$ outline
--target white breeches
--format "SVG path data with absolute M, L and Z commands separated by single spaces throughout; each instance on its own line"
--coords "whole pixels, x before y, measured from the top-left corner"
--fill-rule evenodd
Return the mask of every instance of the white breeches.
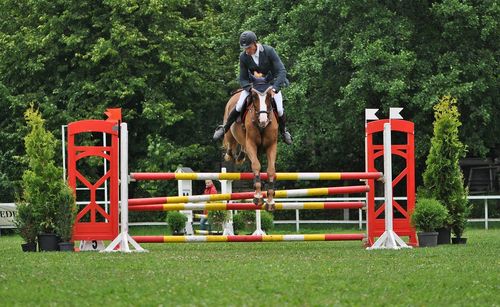
M 274 97 L 274 99 L 276 103 L 278 116 L 280 117 L 282 116 L 284 111 L 283 104 L 283 99 L 282 95 L 280 90 L 280 92 L 276 93 Z M 239 99 L 236 105 L 236 111 L 241 112 L 243 106 L 245 101 L 245 98 L 250 94 L 249 91 L 243 90 L 240 93 Z

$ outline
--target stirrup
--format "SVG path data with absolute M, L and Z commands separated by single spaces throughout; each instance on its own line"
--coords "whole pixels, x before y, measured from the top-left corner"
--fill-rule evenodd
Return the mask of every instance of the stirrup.
M 219 125 L 216 129 L 213 136 L 213 141 L 217 141 L 224 137 L 225 133 L 225 126 L 223 125 Z

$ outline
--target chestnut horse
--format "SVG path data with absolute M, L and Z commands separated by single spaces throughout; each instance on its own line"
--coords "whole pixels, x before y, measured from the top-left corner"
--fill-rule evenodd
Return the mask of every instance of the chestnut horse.
M 226 133 L 224 138 L 223 145 L 226 151 L 225 156 L 225 161 L 234 161 L 237 163 L 243 163 L 246 154 L 251 162 L 251 166 L 254 176 L 254 186 L 255 190 L 254 203 L 260 207 L 264 202 L 260 177 L 261 164 L 258 158 L 258 154 L 265 151 L 267 158 L 268 188 L 265 206 L 266 210 L 271 211 L 275 210 L 274 193 L 274 184 L 276 171 L 275 166 L 277 151 L 278 125 L 277 119 L 271 103 L 271 93 L 272 87 L 268 81 L 264 78 L 253 78 L 253 87 L 249 97 L 248 110 L 243 122 L 238 120 L 230 127 L 230 133 Z M 230 98 L 226 105 L 224 117 L 225 122 L 229 114 L 236 104 L 239 98 L 241 91 L 239 91 Z

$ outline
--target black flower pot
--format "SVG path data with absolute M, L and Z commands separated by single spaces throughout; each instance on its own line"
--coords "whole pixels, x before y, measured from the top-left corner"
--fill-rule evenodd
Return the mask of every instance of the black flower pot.
M 38 235 L 38 239 L 39 251 L 58 251 L 59 249 L 58 242 L 59 244 L 59 239 L 56 234 L 46 233 L 42 233 Z
M 445 244 L 450 244 L 451 240 L 451 229 L 449 228 L 439 228 L 441 229 L 437 229 L 438 233 L 437 243 L 438 245 Z
M 433 247 L 437 246 L 437 244 L 438 232 L 421 232 L 417 233 L 419 244 L 420 247 Z
M 466 244 L 467 240 L 467 238 L 461 238 L 463 237 L 459 238 L 455 237 L 451 239 L 453 245 L 454 244 Z
M 69 252 L 73 252 L 74 250 L 74 243 L 72 242 L 60 242 L 59 244 L 58 242 L 59 249 L 60 251 Z
M 35 242 L 31 242 L 33 243 L 27 243 L 21 244 L 22 250 L 24 252 L 36 252 L 37 248 L 37 243 Z

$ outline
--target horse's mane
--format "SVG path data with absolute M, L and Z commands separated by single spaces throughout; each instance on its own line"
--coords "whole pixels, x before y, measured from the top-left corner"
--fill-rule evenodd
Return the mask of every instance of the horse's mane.
M 244 90 L 241 88 L 237 89 L 236 89 L 232 91 L 231 90 L 230 96 L 232 96 Z

